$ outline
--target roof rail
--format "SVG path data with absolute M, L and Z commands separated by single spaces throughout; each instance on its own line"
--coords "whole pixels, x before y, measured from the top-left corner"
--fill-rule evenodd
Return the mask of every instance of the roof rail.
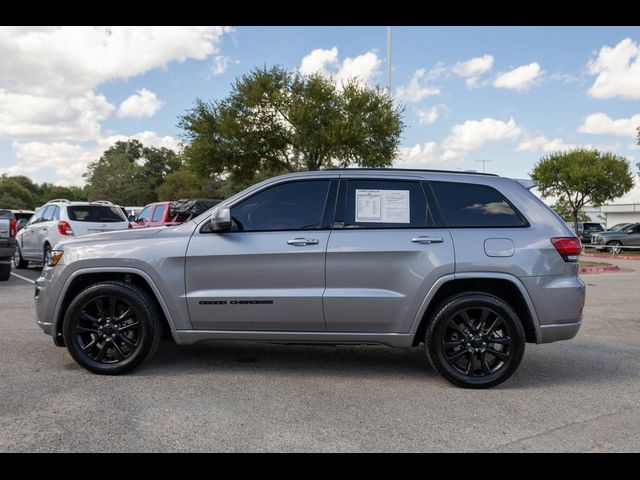
M 113 203 L 109 201 L 103 200 L 95 200 L 88 203 L 95 204 L 112 205 L 113 205 Z
M 320 171 L 379 171 L 414 172 L 428 172 L 437 173 L 460 174 L 488 176 L 498 176 L 500 175 L 489 173 L 483 173 L 469 170 L 465 171 L 459 170 L 454 171 L 452 170 L 426 169 L 402 168 L 383 168 L 385 167 L 375 168 L 358 167 L 356 168 L 325 168 Z
M 50 203 L 71 203 L 70 200 L 66 199 L 52 199 L 47 202 L 47 204 Z

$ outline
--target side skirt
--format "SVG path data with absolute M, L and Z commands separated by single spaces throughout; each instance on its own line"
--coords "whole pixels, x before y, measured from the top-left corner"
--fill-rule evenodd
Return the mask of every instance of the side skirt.
M 410 334 L 354 333 L 302 332 L 253 331 L 205 330 L 175 330 L 171 334 L 178 345 L 189 345 L 207 340 L 249 341 L 305 344 L 376 344 L 387 345 L 393 347 L 411 347 L 414 336 Z

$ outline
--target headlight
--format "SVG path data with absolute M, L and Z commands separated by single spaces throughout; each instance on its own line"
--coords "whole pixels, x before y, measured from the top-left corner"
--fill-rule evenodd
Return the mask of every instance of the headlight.
M 61 259 L 63 255 L 64 252 L 60 250 L 53 250 L 51 253 L 47 263 L 48 268 L 49 267 L 53 267 L 57 265 Z

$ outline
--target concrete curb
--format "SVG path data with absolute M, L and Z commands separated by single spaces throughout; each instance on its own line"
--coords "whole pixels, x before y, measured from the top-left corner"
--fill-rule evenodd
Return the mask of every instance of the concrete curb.
M 579 273 L 584 274 L 602 273 L 607 272 L 619 271 L 621 269 L 616 265 L 609 265 L 611 266 L 595 267 L 581 267 Z
M 621 255 L 611 256 L 611 254 L 601 253 L 603 254 L 586 253 L 582 253 L 581 256 L 589 257 L 602 258 L 606 258 L 614 260 L 618 259 L 621 260 L 633 260 L 640 261 L 640 255 L 636 256 Z

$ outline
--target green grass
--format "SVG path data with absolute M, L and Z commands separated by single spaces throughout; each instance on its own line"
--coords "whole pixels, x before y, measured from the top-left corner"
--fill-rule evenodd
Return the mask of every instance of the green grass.
M 600 267 L 609 266 L 612 264 L 608 263 L 602 262 L 582 261 L 582 259 L 579 263 L 579 268 L 586 267 Z

